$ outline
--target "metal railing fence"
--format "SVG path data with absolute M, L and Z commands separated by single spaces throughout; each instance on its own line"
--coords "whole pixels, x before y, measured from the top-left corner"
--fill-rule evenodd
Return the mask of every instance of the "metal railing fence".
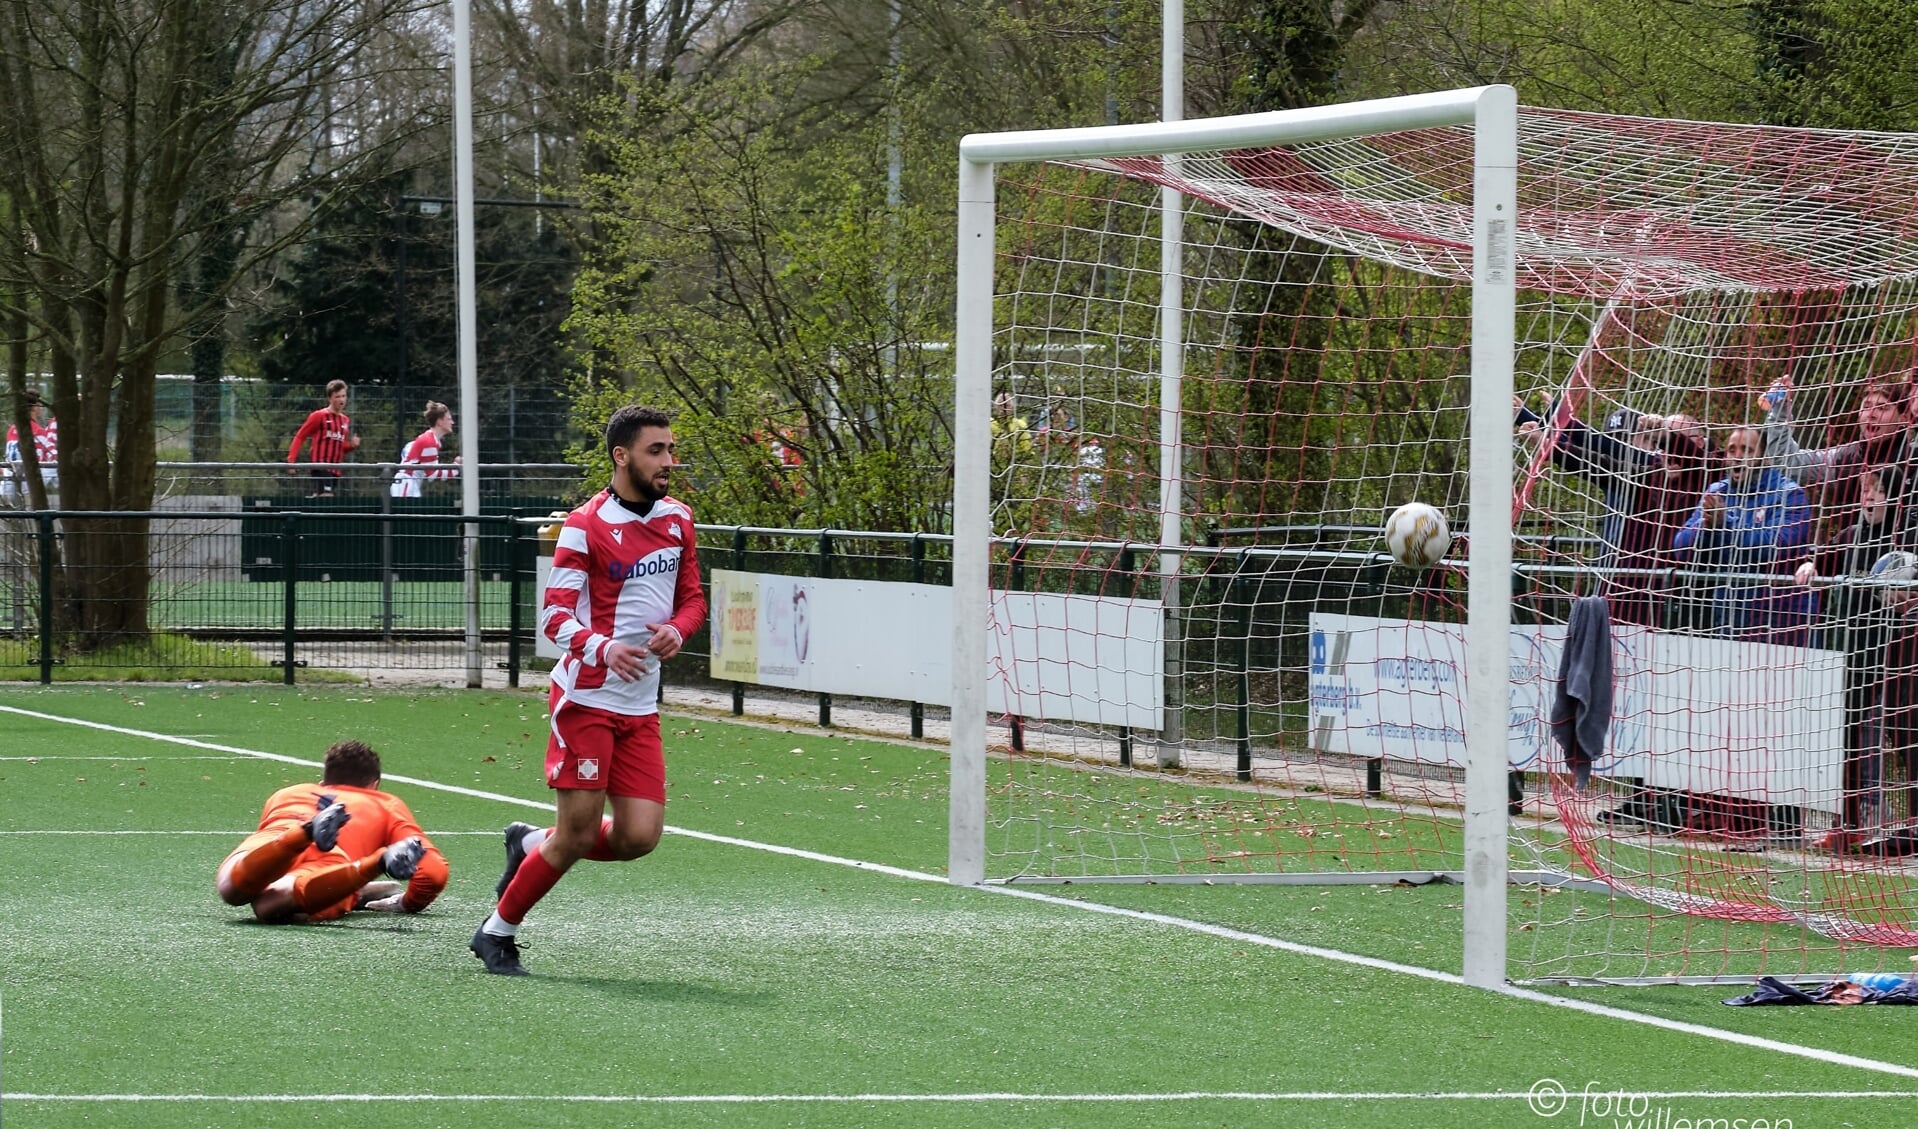
M 118 678 L 316 679 L 377 670 L 425 678 L 466 670 L 461 516 L 455 513 L 261 507 L 257 509 L 161 510 L 137 515 L 0 509 L 0 678 L 52 681 L 57 673 Z M 1298 544 L 1189 546 L 1183 552 L 1179 654 L 1167 656 L 1187 739 L 1233 745 L 1247 771 L 1253 750 L 1305 739 L 1310 617 L 1315 611 L 1393 618 L 1463 621 L 1463 573 L 1444 568 L 1408 573 L 1379 552 L 1331 547 L 1349 536 L 1342 531 Z M 701 525 L 698 536 L 703 582 L 714 568 L 804 576 L 951 584 L 951 535 Z M 483 662 L 514 686 L 535 661 L 537 530 L 548 518 L 520 510 L 480 516 L 478 614 Z M 996 542 L 992 583 L 1006 589 L 1154 599 L 1161 593 L 1157 545 L 1031 538 Z M 1590 590 L 1601 570 L 1542 559 L 1522 560 L 1514 569 L 1515 621 L 1562 622 L 1571 597 Z M 1784 576 L 1665 570 L 1648 574 L 1672 597 L 1662 602 L 1668 631 L 1702 631 L 1703 588 L 1730 580 L 1781 586 Z M 708 632 L 700 631 L 668 670 L 668 678 L 730 688 L 736 713 L 744 710 L 750 687 L 711 678 Z M 98 648 L 79 645 L 87 618 L 108 600 L 138 600 L 142 606 L 119 642 Z M 146 522 L 144 569 L 132 585 L 100 571 L 128 567 L 102 549 L 129 516 Z M 1872 598 L 1857 583 L 1829 585 L 1850 591 L 1826 601 L 1825 644 L 1842 646 L 1849 615 Z M 925 707 L 908 702 L 915 734 L 922 732 Z M 819 720 L 831 725 L 833 698 L 820 694 Z

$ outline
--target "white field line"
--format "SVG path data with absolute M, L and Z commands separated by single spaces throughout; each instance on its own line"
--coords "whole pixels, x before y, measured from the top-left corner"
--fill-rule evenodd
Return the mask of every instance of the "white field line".
M 1318 947 L 1177 917 L 1077 900 L 1003 886 L 984 886 L 975 888 L 993 894 L 1144 922 L 1343 964 L 1368 968 L 1463 987 L 1462 976 L 1338 950 Z M 1497 989 L 1501 994 L 1549 1006 L 1821 1062 L 1918 1080 L 1918 1068 L 1731 1031 L 1508 986 Z M 258 759 L 320 768 L 317 761 L 0 705 L 2 713 Z M 921 881 L 945 883 L 945 876 L 732 837 L 667 826 L 666 832 L 700 840 Z M 553 804 L 406 776 L 387 775 L 387 781 L 544 811 L 554 811 Z
M 233 1094 L 64 1094 L 6 1093 L 8 1102 L 79 1103 L 556 1103 L 658 1105 L 806 1104 L 1143 1103 L 1207 1101 L 1258 1102 L 1358 1102 L 1541 1101 L 1541 1095 L 1533 1091 L 1387 1092 L 1326 1092 L 1187 1091 L 1155 1093 L 1043 1093 L 987 1092 L 928 1094 L 595 1095 L 330 1093 L 245 1095 Z M 1918 1093 L 1901 1091 L 1645 1091 L 1607 1090 L 1601 1097 L 1645 1101 L 1709 1100 L 1720 1101 L 1791 1100 L 1913 1100 Z M 1567 1095 L 1574 1100 L 1581 1095 L 1574 1090 Z
M 220 761 L 232 761 L 251 759 L 240 754 L 218 755 L 187 755 L 175 757 L 164 757 L 137 756 L 123 757 L 84 755 L 44 754 L 36 755 L 0 756 L 0 762 L 82 761 L 133 762 L 158 760 L 179 761 L 197 760 Z

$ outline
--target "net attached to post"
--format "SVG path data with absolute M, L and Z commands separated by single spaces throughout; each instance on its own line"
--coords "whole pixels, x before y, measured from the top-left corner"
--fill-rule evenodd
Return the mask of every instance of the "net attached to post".
M 988 877 L 1008 880 L 1417 881 L 1459 870 L 1463 790 L 1465 549 L 1421 571 L 1394 564 L 1381 538 L 1385 514 L 1406 501 L 1436 506 L 1468 540 L 1473 139 L 1465 127 L 1422 129 L 1286 148 L 999 167 L 992 438 L 994 548 L 990 698 L 1007 754 L 988 768 Z M 1520 110 L 1518 389 L 1512 462 L 1516 531 L 1511 676 L 1514 975 L 1635 979 L 1801 974 L 1883 965 L 1888 947 L 1915 945 L 1910 747 L 1917 744 L 1918 621 L 1857 545 L 1861 481 L 1904 463 L 1909 396 L 1918 303 L 1918 138 Z M 1178 569 L 1161 573 L 1160 186 L 1185 193 Z M 1601 748 L 1568 753 L 1551 733 L 1574 600 L 1605 596 L 1609 718 Z M 1881 548 L 1917 549 L 1905 511 L 1918 481 L 1892 475 Z M 1857 444 L 1874 391 L 1900 400 L 1898 424 Z M 1770 415 L 1760 396 L 1783 380 L 1790 392 Z

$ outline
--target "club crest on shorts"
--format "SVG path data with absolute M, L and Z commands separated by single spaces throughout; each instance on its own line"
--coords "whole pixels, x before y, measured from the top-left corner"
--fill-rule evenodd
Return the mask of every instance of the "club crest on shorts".
M 596 780 L 599 775 L 599 765 L 596 758 L 582 758 L 576 762 L 576 777 L 581 780 Z

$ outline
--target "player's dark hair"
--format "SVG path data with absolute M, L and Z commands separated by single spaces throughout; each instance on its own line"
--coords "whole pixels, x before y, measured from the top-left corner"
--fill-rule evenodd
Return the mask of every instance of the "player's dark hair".
M 321 784 L 337 784 L 358 787 L 370 787 L 378 783 L 382 776 L 380 755 L 364 742 L 349 739 L 335 743 L 325 751 Z
M 627 405 L 614 412 L 606 425 L 605 438 L 609 454 L 614 449 L 630 446 L 640 431 L 647 427 L 670 427 L 672 418 L 665 412 L 659 409 L 637 405 Z
M 26 389 L 21 393 L 20 400 L 28 408 L 41 405 L 45 402 L 42 396 L 36 389 Z
M 329 398 L 337 392 L 348 390 L 348 384 L 342 379 L 334 379 L 325 386 L 325 395 Z
M 446 416 L 450 414 L 450 410 L 445 403 L 435 401 L 428 401 L 422 414 L 426 424 L 430 427 Z

